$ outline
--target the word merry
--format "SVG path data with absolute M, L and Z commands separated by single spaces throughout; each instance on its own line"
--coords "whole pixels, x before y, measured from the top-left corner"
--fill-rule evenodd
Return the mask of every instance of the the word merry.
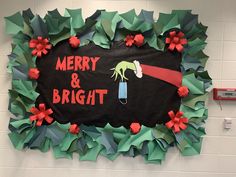
M 58 57 L 55 69 L 57 70 L 64 71 L 72 70 L 73 71 L 79 71 L 77 70 L 85 71 L 90 70 L 94 71 L 96 70 L 96 66 L 97 62 L 100 58 L 101 57 L 97 57 L 79 56 L 64 56 L 64 58 L 62 59 L 59 57 Z

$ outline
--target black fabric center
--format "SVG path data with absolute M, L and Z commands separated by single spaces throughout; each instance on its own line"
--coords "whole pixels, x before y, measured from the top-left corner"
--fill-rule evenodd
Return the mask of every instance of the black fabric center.
M 128 95 L 127 104 L 121 104 L 118 98 L 119 77 L 116 82 L 112 77 L 113 71 L 110 69 L 115 67 L 119 62 L 124 61 L 132 62 L 136 60 L 142 64 L 160 67 L 180 71 L 181 54 L 169 52 L 160 52 L 146 45 L 139 48 L 134 46 L 130 47 L 126 47 L 123 41 L 113 43 L 111 49 L 104 49 L 91 43 L 85 46 L 74 49 L 70 47 L 68 41 L 62 41 L 49 51 L 47 55 L 37 59 L 36 63 L 37 67 L 40 71 L 40 75 L 38 82 L 37 90 L 40 94 L 36 102 L 36 106 L 40 103 L 45 103 L 48 108 L 52 108 L 53 112 L 52 117 L 60 123 L 73 123 L 100 126 L 105 126 L 108 122 L 113 126 L 124 126 L 128 128 L 132 122 L 138 122 L 143 125 L 153 127 L 157 124 L 164 123 L 170 119 L 167 113 L 171 110 L 175 111 L 179 110 L 181 100 L 178 95 L 176 87 L 158 79 L 145 75 L 141 78 L 137 78 L 132 70 L 126 70 L 126 76 L 129 80 L 127 81 L 128 89 L 127 87 Z M 95 95 L 95 105 L 87 104 L 83 105 L 70 103 L 64 104 L 53 104 L 53 89 L 58 89 L 61 93 L 63 89 L 79 91 L 71 87 L 71 81 L 72 73 L 77 73 L 79 77 L 81 89 L 85 90 L 85 98 L 87 93 L 86 91 L 100 89 L 107 89 L 108 93 L 104 97 L 104 103 L 99 105 L 99 96 Z M 95 71 L 90 70 L 86 71 L 59 71 L 55 69 L 58 57 L 63 60 L 64 56 L 77 56 L 100 57 L 97 62 Z

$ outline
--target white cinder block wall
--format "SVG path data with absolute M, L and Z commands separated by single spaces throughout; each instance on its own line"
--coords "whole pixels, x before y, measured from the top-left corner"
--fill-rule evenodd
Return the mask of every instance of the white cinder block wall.
M 236 0 L 119 0 L 25 0 L 0 0 L 0 87 L 0 177 L 49 177 L 53 176 L 58 177 L 90 177 L 94 176 L 105 177 L 114 177 L 118 176 L 131 177 L 131 176 L 138 177 L 205 177 L 236 177 L 236 102 L 221 102 L 222 110 L 220 109 L 219 104 L 210 97 L 209 106 L 209 118 L 206 125 L 207 134 L 204 139 L 202 151 L 201 155 L 192 157 L 182 157 L 174 147 L 170 150 L 165 161 L 162 165 L 148 165 L 144 164 L 142 158 L 138 157 L 134 159 L 127 157 L 119 157 L 116 161 L 112 162 L 100 156 L 96 163 L 90 162 L 79 162 L 76 157 L 72 160 L 61 159 L 57 160 L 54 159 L 51 152 L 44 154 L 38 151 L 30 151 L 24 152 L 16 151 L 11 144 L 7 136 L 8 131 L 7 126 L 8 126 L 9 114 L 7 110 L 8 100 L 7 92 L 10 86 L 10 76 L 6 72 L 6 67 L 8 59 L 6 55 L 10 53 L 10 37 L 4 34 L 4 22 L 3 17 L 11 15 L 17 11 L 26 9 L 30 7 L 34 12 L 44 16 L 47 10 L 52 10 L 57 7 L 60 12 L 64 13 L 64 8 L 82 8 L 84 17 L 90 15 L 97 9 L 105 9 L 113 11 L 125 12 L 135 7 L 137 14 L 141 9 L 154 10 L 156 19 L 159 12 L 164 12 L 168 13 L 173 9 L 191 9 L 200 16 L 200 21 L 205 25 L 209 26 L 208 33 L 208 45 L 205 51 L 210 57 L 207 66 L 213 81 L 215 87 L 236 87 Z M 223 130 L 223 119 L 230 116 L 233 120 L 233 126 L 231 130 L 227 131 Z

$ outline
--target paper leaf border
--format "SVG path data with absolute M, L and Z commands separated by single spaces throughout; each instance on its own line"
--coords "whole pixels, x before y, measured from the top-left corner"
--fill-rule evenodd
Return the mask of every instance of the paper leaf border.
M 207 27 L 198 22 L 198 16 L 191 13 L 191 10 L 174 10 L 169 14 L 160 13 L 158 20 L 154 21 L 153 16 L 153 12 L 142 10 L 140 14 L 136 15 L 134 9 L 122 14 L 115 12 L 109 12 L 102 10 L 98 10 L 84 21 L 81 15 L 81 9 L 74 10 L 70 9 L 65 9 L 65 14 L 63 17 L 56 9 L 48 12 L 44 18 L 33 14 L 29 8 L 21 13 L 19 12 L 9 17 L 5 17 L 6 25 L 6 32 L 13 37 L 12 51 L 9 57 L 8 72 L 12 73 L 12 88 L 9 92 L 9 110 L 14 116 L 9 123 L 9 136 L 15 148 L 20 150 L 28 148 L 33 149 L 38 149 L 43 152 L 53 149 L 54 154 L 56 158 L 72 158 L 73 153 L 79 154 L 79 159 L 95 161 L 98 155 L 104 156 L 113 161 L 120 154 L 133 157 L 137 155 L 142 155 L 147 163 L 161 163 L 165 158 L 168 148 L 175 145 L 180 151 L 182 155 L 192 155 L 199 154 L 201 149 L 202 137 L 205 133 L 203 126 L 208 115 L 205 101 L 212 84 L 211 79 L 208 74 L 204 69 L 208 57 L 203 51 L 206 44 L 206 31 Z M 185 47 L 182 56 L 181 68 L 183 75 L 183 83 L 190 89 L 190 95 L 186 98 L 182 99 L 180 110 L 184 112 L 185 116 L 189 118 L 188 128 L 178 133 L 174 133 L 163 125 L 159 124 L 152 128 L 142 126 L 141 131 L 137 134 L 133 134 L 127 129 L 123 127 L 115 128 L 108 124 L 104 128 L 92 126 L 80 125 L 80 133 L 75 135 L 68 132 L 69 124 L 60 124 L 55 121 L 50 125 L 43 125 L 39 128 L 29 121 L 29 110 L 34 104 L 38 94 L 35 90 L 37 82 L 28 78 L 27 73 L 29 68 L 35 66 L 36 57 L 31 55 L 31 49 L 27 46 L 30 39 L 39 35 L 49 38 L 50 42 L 55 46 L 60 41 L 67 39 L 72 35 L 76 34 L 80 36 L 81 46 L 86 45 L 91 42 L 103 48 L 110 48 L 113 41 L 123 40 L 129 31 L 135 33 L 141 32 L 145 36 L 145 41 L 149 46 L 161 51 L 165 51 L 165 43 L 164 41 L 166 32 L 171 29 L 179 29 L 185 33 L 188 43 Z

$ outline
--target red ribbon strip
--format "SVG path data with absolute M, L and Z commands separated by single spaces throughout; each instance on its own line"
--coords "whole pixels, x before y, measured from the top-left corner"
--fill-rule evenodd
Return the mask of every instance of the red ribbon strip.
M 182 86 L 182 74 L 181 72 L 168 69 L 158 67 L 154 66 L 151 66 L 142 64 L 140 65 L 142 69 L 142 73 L 149 76 L 162 80 L 171 84 L 179 88 L 180 87 Z
M 39 109 L 35 107 L 32 107 L 30 110 L 31 113 L 35 115 L 31 115 L 30 118 L 31 121 L 36 121 L 36 126 L 41 126 L 43 122 L 43 120 L 44 120 L 49 123 L 52 123 L 53 119 L 53 118 L 49 116 L 49 115 L 53 113 L 52 109 L 50 108 L 51 109 L 46 109 L 46 107 L 44 103 L 40 103 L 42 104 L 39 104 Z
M 176 48 L 178 52 L 182 52 L 184 49 L 183 45 L 187 44 L 187 40 L 188 39 L 184 38 L 184 34 L 183 32 L 179 32 L 177 33 L 176 31 L 172 31 L 169 33 L 169 37 L 166 38 L 166 44 L 170 44 L 169 45 L 168 49 L 172 51 Z
M 170 121 L 165 124 L 167 128 L 171 129 L 172 128 L 174 132 L 175 133 L 176 133 L 180 132 L 181 128 L 183 130 L 187 128 L 187 126 L 183 123 L 188 123 L 188 119 L 186 118 L 182 118 L 183 114 L 183 112 L 178 111 L 175 115 L 173 111 L 169 111 L 168 114 L 171 119 Z

